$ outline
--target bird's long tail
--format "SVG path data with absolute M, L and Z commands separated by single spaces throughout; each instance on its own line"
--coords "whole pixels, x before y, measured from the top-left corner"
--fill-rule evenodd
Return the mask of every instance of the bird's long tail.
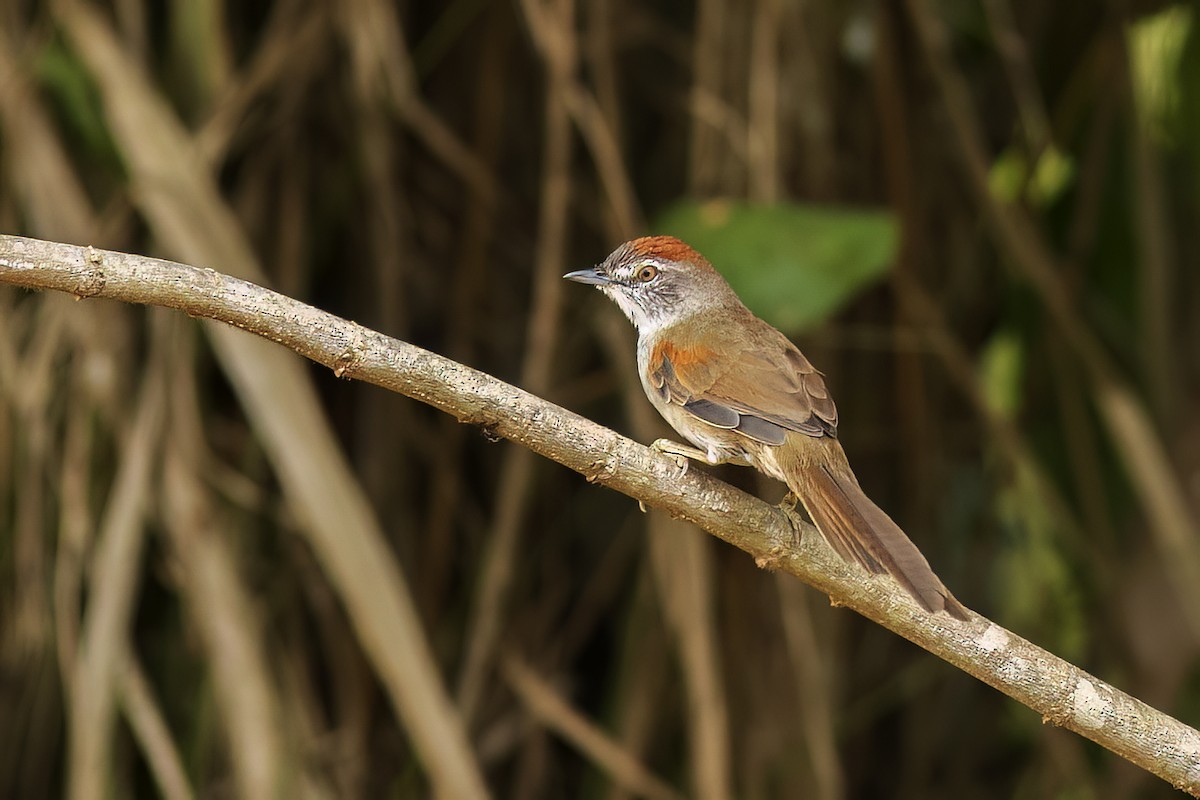
M 929 612 L 945 611 L 957 619 L 967 619 L 966 610 L 937 577 L 922 554 L 896 523 L 862 491 L 848 466 L 832 465 L 819 458 L 818 463 L 799 465 L 790 472 L 788 486 L 800 499 L 814 524 L 836 552 L 845 560 L 857 562 L 871 573 L 888 573 Z

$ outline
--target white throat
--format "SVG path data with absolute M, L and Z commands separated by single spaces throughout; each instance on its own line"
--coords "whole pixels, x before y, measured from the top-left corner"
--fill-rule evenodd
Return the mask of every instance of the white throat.
M 666 315 L 649 313 L 646 308 L 634 301 L 626 292 L 619 289 L 607 286 L 600 286 L 600 290 L 614 302 L 632 323 L 637 330 L 640 337 L 649 337 L 672 322 Z

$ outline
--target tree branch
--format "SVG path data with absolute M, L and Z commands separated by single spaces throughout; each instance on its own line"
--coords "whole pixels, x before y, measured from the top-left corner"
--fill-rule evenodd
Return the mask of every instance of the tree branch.
M 204 269 L 143 257 L 0 234 L 0 283 L 168 307 L 229 324 L 270 339 L 332 369 L 337 376 L 367 381 L 426 403 L 484 430 L 486 435 L 508 438 L 597 482 L 693 523 L 753 556 L 760 566 L 788 572 L 830 596 L 835 604 L 848 606 L 1042 714 L 1044 721 L 1075 731 L 1193 795 L 1200 796 L 1200 733 L 978 615 L 966 623 L 924 612 L 886 576 L 872 577 L 838 560 L 811 527 L 780 510 L 694 469 L 681 474 L 674 461 L 592 422 L 483 373 L 311 307 L 254 284 Z

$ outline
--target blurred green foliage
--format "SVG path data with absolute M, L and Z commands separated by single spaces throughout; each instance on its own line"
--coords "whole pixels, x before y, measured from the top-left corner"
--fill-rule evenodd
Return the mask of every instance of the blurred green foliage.
M 62 40 L 56 37 L 39 50 L 35 65 L 36 74 L 43 85 L 46 95 L 52 102 L 52 108 L 59 118 L 64 135 L 69 137 L 78 152 L 94 163 L 99 162 L 108 166 L 119 162 L 116 146 L 112 139 L 97 88 L 86 68 Z
M 1134 96 L 1141 122 L 1165 143 L 1176 144 L 1181 133 L 1176 126 L 1182 100 L 1181 66 L 1185 49 L 1192 37 L 1193 8 L 1183 5 L 1172 4 L 1130 25 L 1128 35 Z
M 677 236 L 705 255 L 727 279 L 750 309 L 785 332 L 799 333 L 827 320 L 867 287 L 885 276 L 895 257 L 899 232 L 893 215 L 887 211 L 846 209 L 828 206 L 787 203 L 761 205 L 729 200 L 713 200 L 704 202 L 682 201 L 663 213 L 653 227 L 654 231 Z

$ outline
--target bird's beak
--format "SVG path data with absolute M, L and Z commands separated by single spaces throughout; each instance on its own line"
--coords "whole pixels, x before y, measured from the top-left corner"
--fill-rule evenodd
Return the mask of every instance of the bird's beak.
M 580 283 L 599 286 L 603 286 L 615 283 L 615 281 L 600 271 L 599 267 L 575 271 L 565 274 L 563 278 Z

